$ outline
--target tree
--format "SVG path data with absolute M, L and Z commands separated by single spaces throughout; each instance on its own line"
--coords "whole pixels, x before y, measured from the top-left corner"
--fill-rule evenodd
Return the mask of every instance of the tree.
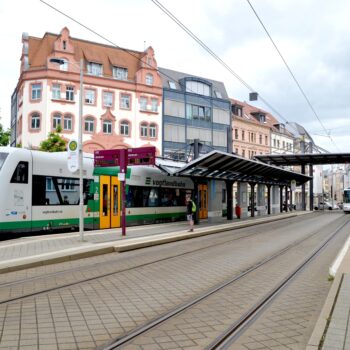
M 62 130 L 61 126 L 59 124 L 54 132 L 50 132 L 47 139 L 45 140 L 40 143 L 40 150 L 48 152 L 61 152 L 66 150 L 66 147 L 67 141 L 64 140 L 60 134 Z
M 10 137 L 11 133 L 10 130 L 5 131 L 4 132 L 3 127 L 0 123 L 0 146 L 6 146 L 8 145 L 10 141 Z

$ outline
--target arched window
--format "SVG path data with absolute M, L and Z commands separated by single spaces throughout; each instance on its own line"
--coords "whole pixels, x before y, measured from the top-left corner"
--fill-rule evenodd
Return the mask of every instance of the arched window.
M 103 123 L 103 133 L 108 134 L 112 134 L 112 121 L 108 120 L 104 120 Z
M 151 123 L 149 127 L 149 137 L 152 138 L 156 138 L 157 132 L 157 127 L 155 123 Z
M 53 120 L 52 129 L 56 130 L 56 129 L 59 125 L 62 126 L 62 115 L 59 113 L 55 113 L 53 117 Z
M 149 73 L 147 74 L 146 75 L 146 80 L 145 78 L 146 85 L 153 85 L 153 75 Z
M 37 113 L 33 113 L 30 118 L 30 127 L 33 131 L 34 130 L 40 129 L 40 123 L 41 119 L 39 114 Z
M 120 123 L 120 135 L 127 136 L 129 136 L 129 122 L 125 120 Z
M 93 133 L 94 131 L 94 118 L 92 117 L 86 117 L 84 123 L 84 131 L 87 132 Z
M 148 124 L 144 122 L 142 123 L 141 124 L 141 128 L 140 133 L 141 131 L 141 137 L 147 137 L 148 135 Z
M 68 114 L 64 116 L 64 122 L 63 129 L 67 131 L 72 131 L 72 116 L 69 114 Z

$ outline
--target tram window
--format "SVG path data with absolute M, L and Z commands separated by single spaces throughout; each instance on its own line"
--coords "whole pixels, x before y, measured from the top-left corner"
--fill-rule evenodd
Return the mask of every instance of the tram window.
M 42 176 L 38 175 L 34 175 L 32 185 L 32 206 L 39 205 L 55 205 L 59 204 L 59 198 L 56 192 L 53 180 L 51 177 Z
M 32 205 L 78 205 L 80 196 L 79 191 L 79 179 L 35 175 L 33 176 L 32 193 Z M 88 199 L 91 199 L 88 193 L 91 180 L 84 179 L 84 204 L 86 204 Z
M 113 185 L 113 215 L 118 215 L 118 185 Z
M 11 179 L 11 183 L 28 183 L 28 162 L 22 161 L 23 162 L 19 162 L 13 174 Z
M 107 184 L 103 184 L 102 191 L 102 196 L 103 200 L 102 205 L 102 216 L 107 216 L 108 214 L 108 186 Z
M 158 205 L 158 190 L 156 188 L 152 188 L 149 193 L 148 202 L 148 206 L 151 207 L 157 207 Z
M 159 195 L 160 197 L 160 202 L 161 206 L 174 206 L 176 202 L 175 193 L 175 189 L 163 188 L 161 188 L 160 191 Z
M 0 171 L 8 155 L 8 153 L 1 152 L 0 155 Z

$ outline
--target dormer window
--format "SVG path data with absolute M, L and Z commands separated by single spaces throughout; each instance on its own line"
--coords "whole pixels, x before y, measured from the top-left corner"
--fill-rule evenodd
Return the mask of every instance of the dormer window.
M 63 41 L 63 50 L 66 50 L 66 41 Z
M 210 96 L 210 86 L 201 82 L 195 81 L 186 81 L 186 92 L 188 92 L 206 96 Z
M 241 117 L 242 117 L 242 108 L 241 106 L 233 105 L 232 105 L 231 109 L 233 114 L 238 116 Z
M 127 80 L 128 76 L 128 69 L 126 68 L 121 67 L 113 66 L 113 77 L 120 80 Z
M 265 123 L 266 122 L 266 118 L 265 114 L 259 114 L 259 119 L 260 123 Z
M 87 70 L 88 74 L 94 75 L 97 76 L 102 76 L 103 72 L 103 68 L 102 64 L 91 62 L 90 61 L 87 65 Z
M 177 89 L 176 86 L 175 82 L 172 81 L 168 81 L 169 85 L 170 88 L 176 90 Z

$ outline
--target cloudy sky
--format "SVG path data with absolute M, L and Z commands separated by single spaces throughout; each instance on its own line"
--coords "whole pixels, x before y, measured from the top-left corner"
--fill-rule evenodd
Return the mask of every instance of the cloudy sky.
M 221 58 L 236 73 L 265 99 L 279 114 L 274 113 L 261 101 L 251 103 L 271 112 L 282 122 L 298 122 L 306 128 L 318 145 L 332 152 L 350 152 L 350 39 L 350 0 L 250 0 L 252 4 L 302 87 L 322 123 L 320 123 L 302 95 L 254 14 L 246 0 L 158 0 Z M 224 82 L 230 97 L 248 102 L 249 90 L 183 31 L 150 0 L 101 0 L 97 1 L 81 0 L 47 0 L 48 3 L 104 36 L 119 46 L 140 51 L 150 45 L 154 48 L 157 61 L 159 66 L 217 80 Z M 56 12 L 39 0 L 0 1 L 0 22 L 2 49 L 0 59 L 0 74 L 1 88 L 0 93 L 1 123 L 8 128 L 10 124 L 10 98 L 19 76 L 22 31 L 32 36 L 42 37 L 46 32 L 58 33 L 65 25 L 69 28 L 71 36 L 104 43 L 103 40 L 66 17 Z M 332 141 L 326 134 L 331 135 Z

